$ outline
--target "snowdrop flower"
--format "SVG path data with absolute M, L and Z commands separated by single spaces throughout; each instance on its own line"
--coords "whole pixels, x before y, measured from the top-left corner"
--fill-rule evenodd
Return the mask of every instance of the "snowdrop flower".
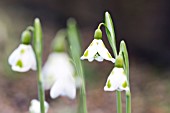
M 32 113 L 41 113 L 40 107 L 40 103 L 37 99 L 33 99 L 31 102 L 31 104 L 29 108 L 29 112 Z M 45 101 L 44 103 L 45 109 L 45 113 L 47 113 L 47 112 L 49 108 L 49 104 Z
M 91 62 L 95 59 L 97 61 L 102 62 L 104 59 L 110 61 L 114 63 L 115 61 L 114 57 L 113 59 L 111 55 L 105 46 L 102 40 L 101 41 L 102 35 L 102 33 L 100 29 L 98 29 L 95 31 L 94 38 L 94 39 L 89 46 L 85 51 L 82 57 L 81 56 L 81 60 L 88 59 L 89 62 Z
M 36 61 L 34 52 L 32 46 L 28 44 L 20 44 L 18 48 L 14 50 L 12 54 L 9 57 L 8 61 L 11 66 L 13 71 L 24 72 L 31 70 L 29 69 L 36 70 Z
M 121 91 L 125 90 L 125 91 L 129 90 L 129 88 L 126 75 L 125 74 L 124 69 L 122 68 L 115 67 L 112 71 L 108 78 L 107 77 L 107 81 L 105 87 L 104 86 L 104 91 L 115 91 L 116 90 Z
M 74 99 L 76 95 L 76 87 L 75 80 L 73 76 L 75 72 L 74 73 L 74 68 L 72 64 L 71 64 L 69 60 L 69 56 L 64 52 L 55 52 L 50 54 L 47 61 L 44 66 L 42 71 L 43 75 L 43 79 L 44 89 L 46 90 L 51 89 L 50 92 L 51 99 L 52 98 L 56 98 L 61 95 L 62 96 L 67 96 L 72 99 Z

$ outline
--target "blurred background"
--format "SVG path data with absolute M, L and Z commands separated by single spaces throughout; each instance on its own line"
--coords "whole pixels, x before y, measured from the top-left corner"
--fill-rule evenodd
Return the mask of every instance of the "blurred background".
M 77 21 L 79 29 L 81 33 L 82 47 L 82 51 L 84 51 L 92 40 L 94 31 L 97 27 L 99 23 L 103 21 L 105 11 L 109 11 L 113 18 L 117 40 L 117 47 L 119 47 L 120 40 L 124 39 L 126 42 L 128 47 L 130 60 L 130 76 L 132 96 L 132 113 L 170 113 L 170 59 L 170 14 L 170 0 L 132 0 L 130 1 L 124 0 L 70 0 L 72 1 L 63 0 L 18 0 L 1 0 L 0 3 L 0 99 L 1 97 L 0 106 L 0 113 L 28 113 L 28 107 L 32 98 L 37 98 L 37 94 L 36 73 L 32 71 L 25 73 L 20 73 L 12 72 L 7 62 L 9 54 L 20 44 L 20 35 L 27 26 L 32 24 L 35 17 L 40 17 L 43 29 L 44 50 L 43 57 L 43 64 L 51 51 L 50 44 L 56 33 L 60 29 L 66 27 L 66 22 L 69 17 L 74 17 Z M 102 63 L 95 62 L 91 63 L 84 61 L 87 95 L 87 104 L 89 113 L 111 113 L 116 112 L 115 92 L 104 92 L 103 90 L 107 77 L 112 69 L 113 67 L 112 63 L 105 61 Z M 77 108 L 77 100 L 69 100 L 68 98 L 62 97 L 52 100 L 49 96 L 48 90 L 46 93 L 46 98 L 50 105 L 49 113 L 71 113 L 75 113 Z M 104 33 L 103 38 L 106 45 L 112 51 Z M 125 102 L 124 93 L 122 93 L 123 99 L 123 107 L 125 107 Z

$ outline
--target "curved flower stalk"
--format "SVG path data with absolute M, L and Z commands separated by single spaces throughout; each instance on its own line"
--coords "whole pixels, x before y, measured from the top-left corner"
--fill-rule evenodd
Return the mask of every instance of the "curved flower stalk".
M 102 40 L 101 41 L 102 37 L 102 32 L 99 28 L 95 31 L 94 38 L 94 39 L 89 46 L 85 51 L 82 57 L 81 56 L 81 60 L 88 59 L 89 62 L 93 62 L 91 61 L 95 60 L 99 62 L 102 62 L 104 59 L 110 61 L 114 63 L 115 61 L 114 57 L 113 59 L 111 55 L 105 46 Z
M 75 72 L 74 73 L 74 68 L 72 64 L 70 63 L 69 56 L 64 52 L 55 52 L 50 54 L 47 61 L 44 66 L 42 71 L 43 75 L 44 90 L 45 89 L 46 90 L 52 89 L 50 91 L 50 93 L 51 98 L 56 98 L 61 95 L 62 96 L 67 96 L 71 99 L 74 99 L 76 96 L 76 87 L 75 80 L 73 76 Z
M 36 99 L 35 99 L 31 100 L 31 101 L 29 109 L 29 113 L 41 113 L 40 106 L 40 102 Z M 44 103 L 45 109 L 45 113 L 47 113 L 49 108 L 49 104 L 45 101 Z
M 12 54 L 9 57 L 8 61 L 11 66 L 13 71 L 24 72 L 31 70 L 29 69 L 36 70 L 36 61 L 34 52 L 31 45 L 21 44 L 20 44 L 18 48 L 14 50 Z

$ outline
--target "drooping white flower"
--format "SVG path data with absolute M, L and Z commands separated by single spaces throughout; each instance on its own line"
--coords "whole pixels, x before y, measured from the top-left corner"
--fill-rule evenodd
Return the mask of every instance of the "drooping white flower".
M 50 54 L 47 61 L 44 66 L 42 71 L 43 75 L 43 79 L 44 89 L 46 90 L 51 89 L 50 92 L 51 99 L 52 98 L 56 98 L 61 95 L 62 96 L 67 96 L 72 99 L 74 99 L 76 95 L 76 87 L 75 80 L 73 76 L 75 72 L 74 73 L 74 68 L 72 64 L 70 62 L 69 56 L 64 52 L 55 52 Z
M 112 71 L 108 78 L 107 79 L 106 86 L 105 84 L 104 91 L 115 91 L 116 90 L 121 91 L 125 90 L 125 91 L 129 90 L 128 82 L 127 81 L 127 77 L 126 76 L 123 68 L 119 68 L 115 67 Z
M 36 70 L 36 60 L 34 52 L 31 45 L 21 44 L 20 44 L 18 48 L 15 49 L 9 57 L 8 61 L 11 66 L 13 71 L 21 72 L 25 72 L 31 70 L 29 69 Z
M 104 59 L 110 61 L 114 63 L 115 61 L 114 57 L 113 59 L 111 55 L 105 46 L 102 40 L 100 39 L 94 39 L 87 49 L 85 51 L 82 57 L 81 58 L 82 60 L 87 59 L 88 59 L 89 62 L 92 62 L 94 59 L 100 62 L 102 62 Z
M 29 112 L 32 113 L 41 113 L 40 107 L 40 103 L 37 99 L 33 99 L 31 102 L 31 104 L 29 108 Z M 45 109 L 45 113 L 47 113 L 47 112 L 49 108 L 49 104 L 45 101 L 44 103 Z

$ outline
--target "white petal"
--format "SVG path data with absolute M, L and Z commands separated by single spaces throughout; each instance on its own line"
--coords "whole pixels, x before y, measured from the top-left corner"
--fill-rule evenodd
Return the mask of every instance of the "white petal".
M 81 56 L 82 61 L 84 59 L 89 59 L 94 58 L 94 57 L 97 52 L 97 43 L 96 39 L 94 39 L 87 49 L 85 51 L 82 57 Z
M 54 98 L 52 99 L 56 98 L 61 95 L 63 91 L 64 85 L 62 81 L 63 80 L 56 80 L 56 81 L 52 87 L 50 91 L 50 94 L 51 98 Z
M 69 97 L 70 99 L 74 99 L 76 96 L 76 85 L 74 80 L 72 80 L 74 79 L 70 77 L 70 79 L 69 77 L 65 84 L 65 92 L 63 92 L 64 94 L 65 95 Z
M 106 84 L 104 88 L 104 91 L 114 91 L 118 89 L 119 84 L 117 80 L 113 75 L 109 75 L 108 79 L 107 80 Z
M 9 57 L 8 60 L 8 62 L 11 66 L 15 61 L 15 60 L 18 56 L 19 55 L 18 53 L 19 51 L 18 50 L 19 46 L 17 49 L 15 49 Z
M 91 62 L 94 60 L 94 57 L 90 58 L 88 58 L 88 61 Z
M 98 45 L 97 50 L 100 56 L 107 60 L 112 61 L 114 64 L 115 60 L 113 57 L 112 59 L 112 57 L 108 50 L 106 48 L 102 40 L 98 40 Z
M 54 98 L 52 99 L 56 98 L 61 95 L 62 96 L 67 96 L 71 99 L 74 99 L 76 95 L 76 88 L 75 81 L 71 78 L 67 78 L 63 79 L 64 78 L 57 80 L 56 81 L 55 83 L 52 87 L 50 93 L 51 98 Z

